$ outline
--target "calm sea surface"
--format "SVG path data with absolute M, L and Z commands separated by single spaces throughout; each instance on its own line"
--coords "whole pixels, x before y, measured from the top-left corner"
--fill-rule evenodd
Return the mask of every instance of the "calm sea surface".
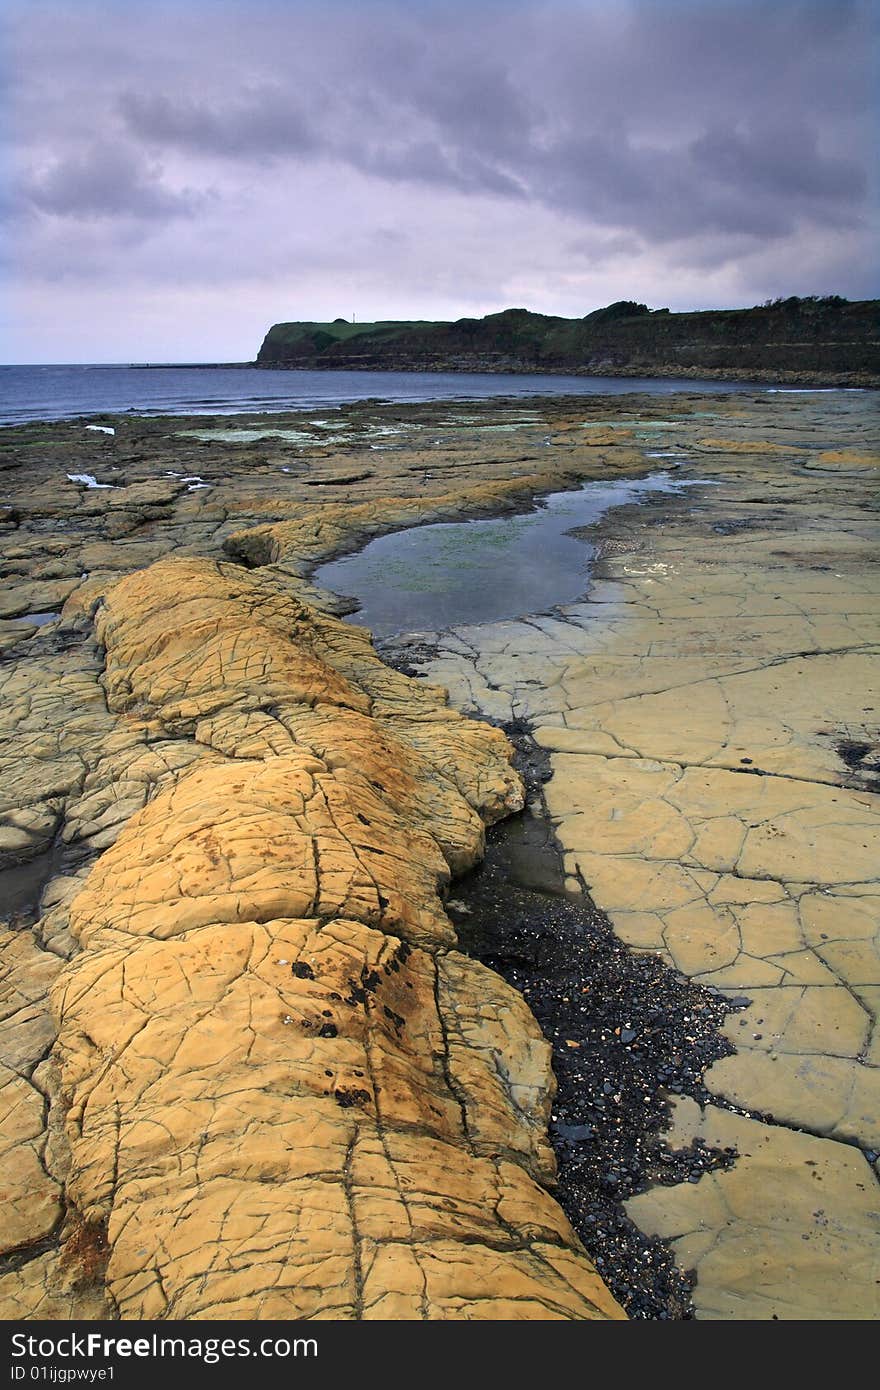
M 396 402 L 560 394 L 606 395 L 639 392 L 662 395 L 678 392 L 752 392 L 767 388 L 746 383 L 653 378 L 649 379 L 544 375 L 295 370 L 216 367 L 138 367 L 95 365 L 56 365 L 52 366 L 0 366 L 0 424 L 88 417 L 102 414 L 175 415 L 274 412 L 332 406 L 367 399 Z

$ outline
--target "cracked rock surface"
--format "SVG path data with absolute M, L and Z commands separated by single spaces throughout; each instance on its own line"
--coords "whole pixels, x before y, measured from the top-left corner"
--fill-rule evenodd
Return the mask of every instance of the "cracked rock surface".
M 703 1317 L 876 1317 L 877 857 L 876 536 L 877 433 L 871 396 L 681 396 L 347 409 L 336 434 L 302 416 L 192 422 L 115 418 L 112 439 L 74 422 L 6 429 L 0 444 L 3 611 L 0 615 L 0 841 L 2 1172 L 10 1219 L 0 1260 L 2 1317 L 594 1318 L 622 1316 L 551 1195 L 549 1050 L 519 994 L 459 951 L 443 902 L 449 881 L 482 854 L 483 828 L 522 803 L 502 734 L 455 711 L 528 721 L 552 762 L 546 798 L 564 854 L 569 892 L 584 880 L 623 940 L 747 1005 L 725 1025 L 735 1049 L 705 1073 L 712 1105 L 678 1105 L 668 1143 L 738 1150 L 734 1166 L 634 1197 L 630 1215 L 696 1272 L 695 1309 Z M 390 529 L 526 507 L 532 494 L 656 469 L 659 454 L 709 486 L 613 513 L 590 538 L 603 557 L 583 602 L 528 619 L 447 632 L 415 683 L 381 665 L 364 634 L 334 618 L 351 606 L 309 584 L 312 567 Z
M 421 668 L 449 686 L 459 707 L 531 722 L 537 742 L 550 752 L 553 775 L 544 792 L 570 877 L 580 874 L 626 944 L 660 955 L 684 975 L 750 1004 L 724 1025 L 736 1053 L 713 1063 L 704 1076 L 710 1093 L 755 1115 L 746 1119 L 710 1107 L 691 1136 L 747 1154 L 733 1168 L 681 1189 L 657 1188 L 630 1201 L 628 1211 L 647 1232 L 673 1239 L 683 1267 L 695 1269 L 698 1317 L 876 1317 L 880 1309 L 880 1202 L 873 1168 L 880 1145 L 880 1046 L 876 1024 L 880 994 L 877 656 L 880 624 L 875 512 L 880 466 L 872 401 L 839 399 L 826 409 L 812 403 L 733 410 L 718 438 L 680 427 L 663 435 L 692 474 L 715 485 L 612 514 L 591 537 L 604 558 L 585 602 L 523 621 L 456 629 L 439 637 L 439 653 Z M 768 1216 L 768 1172 L 772 1174 L 773 1219 Z
M 0 894 L 4 924 L 0 1054 L 5 1138 L 0 1160 L 7 1217 L 0 1256 L 0 1315 L 9 1318 L 339 1318 L 586 1319 L 623 1317 L 551 1194 L 555 1162 L 545 1133 L 553 1086 L 548 1047 L 520 996 L 486 968 L 460 954 L 443 901 L 448 883 L 483 854 L 484 828 L 523 805 L 506 737 L 449 709 L 444 693 L 382 665 L 364 633 L 303 602 L 310 559 L 412 519 L 521 504 L 535 486 L 557 486 L 602 466 L 594 449 L 568 449 L 548 463 L 538 438 L 495 441 L 421 410 L 442 436 L 428 457 L 416 449 L 351 470 L 319 440 L 265 447 L 182 443 L 178 423 L 121 420 L 112 441 L 67 424 L 8 430 L 0 462 L 16 504 L 3 513 L 5 598 L 2 644 Z M 353 498 L 356 507 L 314 498 L 315 484 Z M 363 456 L 358 410 L 352 410 L 353 452 Z M 186 485 L 196 452 L 206 488 Z M 265 527 L 280 530 L 276 564 Z

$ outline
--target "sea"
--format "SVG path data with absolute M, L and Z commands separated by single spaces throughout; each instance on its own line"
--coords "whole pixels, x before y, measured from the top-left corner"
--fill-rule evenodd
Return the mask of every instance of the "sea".
M 766 384 L 686 379 L 523 374 L 261 369 L 246 366 L 114 365 L 0 365 L 0 425 L 113 415 L 203 415 L 278 412 L 332 407 L 365 399 L 394 403 L 553 395 L 613 395 L 643 392 L 660 396 L 676 393 L 729 393 L 766 391 Z

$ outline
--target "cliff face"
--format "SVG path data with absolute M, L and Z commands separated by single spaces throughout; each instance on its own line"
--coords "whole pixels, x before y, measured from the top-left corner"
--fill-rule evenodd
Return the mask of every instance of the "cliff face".
M 479 319 L 464 318 L 453 323 L 393 322 L 362 324 L 277 323 L 269 330 L 257 356 L 258 366 L 362 369 L 563 372 L 606 375 L 696 375 L 880 385 L 880 301 L 847 302 L 832 298 L 792 299 L 753 309 L 674 314 L 624 300 L 580 319 L 564 319 L 513 309 Z

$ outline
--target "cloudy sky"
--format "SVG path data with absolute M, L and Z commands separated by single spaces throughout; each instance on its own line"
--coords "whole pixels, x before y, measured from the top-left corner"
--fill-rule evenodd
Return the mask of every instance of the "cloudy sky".
M 876 0 L 331 0 L 3 0 L 4 93 L 2 119 L 3 313 L 0 360 L 8 362 L 248 360 L 255 355 L 268 324 L 280 319 L 456 318 L 517 306 L 576 317 L 621 297 L 678 309 L 749 305 L 780 295 L 835 292 L 857 299 L 878 295 Z

